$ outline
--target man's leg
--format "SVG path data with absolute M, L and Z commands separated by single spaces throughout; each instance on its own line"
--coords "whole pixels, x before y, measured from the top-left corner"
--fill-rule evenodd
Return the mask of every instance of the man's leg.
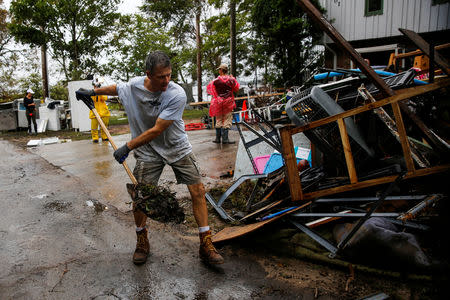
M 148 237 L 148 230 L 146 224 L 147 216 L 140 211 L 135 209 L 133 204 L 133 213 L 135 221 L 136 226 L 136 230 L 137 240 L 135 252 L 133 254 L 133 264 L 139 265 L 145 263 L 149 254 L 149 246 L 150 248 Z
M 193 210 L 194 216 L 199 228 L 200 245 L 199 254 L 200 258 L 204 261 L 211 264 L 222 264 L 224 261 L 223 257 L 220 255 L 213 245 L 211 239 L 211 231 L 208 225 L 208 215 L 205 197 L 205 191 L 204 187 L 202 183 L 198 183 L 196 184 L 188 185 L 188 188 L 191 195 L 192 200 Z
M 136 226 L 136 230 L 137 240 L 136 247 L 135 251 L 133 255 L 133 263 L 137 265 L 145 263 L 149 254 L 150 247 L 148 237 L 148 230 L 146 226 L 147 216 L 141 211 L 136 209 L 136 208 L 133 202 L 133 214 Z M 157 184 L 161 173 L 164 167 L 164 162 L 155 163 L 145 162 L 137 160 L 136 165 L 132 173 L 140 184 Z
M 106 128 L 107 126 L 108 128 L 109 122 L 109 116 L 104 116 L 106 117 L 101 117 L 102 120 Z M 102 141 L 108 141 L 108 138 L 106 134 L 101 127 L 101 135 Z
M 33 113 L 31 117 L 33 123 L 35 135 L 37 135 L 37 127 L 36 116 L 36 112 L 33 112 Z
M 99 140 L 98 133 L 98 126 L 99 126 L 98 122 L 96 118 L 92 118 L 94 119 L 91 119 L 91 132 L 92 140 L 94 143 L 98 143 L 98 138 Z
M 31 134 L 32 133 L 31 128 L 31 117 L 29 112 L 28 111 L 27 109 L 26 111 L 26 115 L 28 126 L 28 134 Z
M 202 183 L 196 183 L 198 184 L 188 185 L 188 187 L 192 200 L 192 202 L 194 217 L 199 227 L 203 227 L 208 226 L 208 216 L 206 203 L 205 198 L 205 191 L 204 187 Z
M 217 115 L 216 118 L 216 122 L 215 126 L 216 132 L 216 139 L 212 142 L 220 144 L 221 143 L 221 139 L 222 131 L 221 132 L 222 124 L 223 124 L 222 117 L 221 115 Z
M 232 112 L 229 113 L 223 116 L 222 136 L 222 143 L 225 144 L 233 144 L 236 142 L 228 140 L 228 132 L 232 125 L 232 120 L 233 116 Z

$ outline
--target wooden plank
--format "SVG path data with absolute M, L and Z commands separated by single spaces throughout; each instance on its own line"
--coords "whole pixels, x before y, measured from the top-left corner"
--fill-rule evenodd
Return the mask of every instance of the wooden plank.
M 237 100 L 249 99 L 258 98 L 270 97 L 284 95 L 284 93 L 283 92 L 280 92 L 276 93 L 266 94 L 247 96 L 234 98 L 235 102 Z M 207 105 L 211 103 L 211 101 L 203 101 L 201 102 L 192 102 L 188 104 L 192 106 L 203 105 Z
M 408 172 L 414 173 L 415 170 L 414 165 L 411 154 L 411 151 L 409 143 L 403 121 L 399 106 L 400 105 L 396 102 L 391 104 L 393 111 L 395 119 L 397 130 L 402 148 L 404 157 Z
M 351 148 L 347 131 L 346 126 L 343 119 L 338 119 L 337 121 L 339 129 L 343 147 L 344 152 L 350 181 L 352 184 L 356 183 L 358 181 L 354 162 L 352 154 Z
M 399 176 L 393 175 L 369 180 L 361 181 L 357 183 L 316 191 L 303 194 L 303 200 L 309 200 L 314 199 L 320 197 L 331 195 L 354 190 L 365 188 L 377 185 L 389 183 L 394 181 Z M 403 179 L 408 179 L 423 176 L 444 172 L 450 170 L 450 163 L 445 165 L 422 169 L 415 170 L 415 172 L 411 174 L 407 174 Z
M 430 55 L 430 48 L 428 42 L 427 42 L 419 35 L 415 32 L 410 30 L 399 28 L 400 31 L 408 38 L 424 53 L 429 57 Z M 435 50 L 434 51 L 434 55 L 435 59 L 434 61 L 442 70 L 442 71 L 448 75 L 450 75 L 450 69 L 448 61 Z
M 395 122 L 387 113 L 382 107 L 378 108 L 373 110 L 373 111 L 380 119 L 385 125 L 388 129 L 390 133 L 394 136 L 397 141 L 401 143 L 400 134 L 399 136 Z M 411 155 L 415 162 L 421 167 L 430 167 L 426 163 L 421 160 L 420 156 L 417 152 L 416 154 L 416 149 L 414 146 L 414 144 L 410 144 L 411 148 Z M 376 102 L 376 101 L 368 91 L 364 88 L 361 87 L 357 90 L 366 94 L 365 95 L 369 98 L 371 102 Z
M 411 110 L 405 103 L 399 102 L 399 106 L 403 112 L 404 113 L 411 119 L 420 130 L 424 133 L 424 137 L 428 143 L 434 147 L 442 154 L 448 154 L 448 149 L 444 146 L 442 144 L 435 136 L 430 130 L 417 115 L 413 112 Z
M 215 243 L 224 241 L 239 237 L 256 230 L 285 216 L 305 207 L 311 204 L 313 202 L 309 201 L 296 208 L 278 216 L 259 222 L 246 225 L 239 226 L 227 227 L 212 236 L 212 242 Z
M 280 134 L 282 146 L 282 153 L 284 162 L 286 167 L 285 170 L 285 177 L 287 181 L 290 191 L 292 201 L 298 201 L 303 199 L 301 183 L 297 166 L 297 162 L 293 144 L 292 137 L 289 132 L 288 128 L 280 128 Z
M 370 103 L 360 107 L 355 108 L 333 116 L 327 117 L 317 121 L 314 121 L 306 125 L 299 127 L 290 127 L 290 132 L 292 135 L 301 132 L 324 125 L 338 120 L 339 119 L 348 117 L 383 106 L 389 104 L 403 100 L 422 94 L 436 90 L 440 88 L 450 86 L 450 81 L 449 77 L 431 84 L 425 85 L 409 88 L 398 90 L 396 95 L 379 100 L 374 103 Z
M 261 208 L 245 216 L 241 219 L 238 221 L 242 221 L 241 222 L 259 213 L 274 207 L 282 203 L 283 201 L 284 200 L 280 200 L 269 204 L 268 205 Z
M 300 6 L 315 23 L 335 42 L 338 47 L 342 49 L 344 53 L 347 53 L 350 57 L 360 69 L 375 85 L 385 96 L 391 96 L 395 94 L 394 92 L 376 72 L 366 63 L 362 57 L 345 39 L 321 14 L 309 0 L 297 0 L 297 2 Z
M 279 92 L 277 93 L 266 94 L 254 95 L 250 96 L 236 97 L 235 100 L 250 99 L 256 98 L 260 98 L 276 96 L 284 95 L 284 93 L 283 92 Z
M 100 116 L 95 108 L 94 108 L 90 111 L 92 111 L 98 122 L 104 133 L 107 135 L 109 142 L 114 150 L 117 150 L 117 147 L 109 131 L 102 120 Z M 130 179 L 134 185 L 138 184 L 137 180 L 134 176 L 132 172 L 125 161 L 122 164 Z
M 425 54 L 420 50 L 416 50 L 411 52 L 399 54 L 394 56 L 395 59 L 401 59 L 413 56 L 415 56 Z M 435 47 L 435 50 L 439 50 L 444 49 L 450 47 L 450 43 L 446 43 L 446 44 L 439 45 Z

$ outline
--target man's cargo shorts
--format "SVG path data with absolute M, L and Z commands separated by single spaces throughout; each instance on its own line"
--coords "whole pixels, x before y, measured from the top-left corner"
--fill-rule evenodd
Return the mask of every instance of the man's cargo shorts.
M 169 164 L 174 172 L 176 177 L 177 183 L 182 184 L 190 185 L 194 184 L 201 183 L 201 176 L 199 170 L 197 160 L 192 152 L 181 159 L 171 164 Z M 150 184 L 157 185 L 162 172 L 164 167 L 167 164 L 161 160 L 157 161 L 144 161 L 137 158 L 135 169 L 134 167 L 133 174 L 139 183 L 146 184 Z

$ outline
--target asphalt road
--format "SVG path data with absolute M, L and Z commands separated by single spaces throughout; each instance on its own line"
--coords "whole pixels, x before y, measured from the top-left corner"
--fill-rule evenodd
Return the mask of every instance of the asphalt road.
M 0 240 L 0 299 L 281 299 L 312 299 L 317 291 L 312 287 L 301 287 L 287 283 L 276 273 L 269 276 L 268 266 L 277 264 L 277 258 L 264 257 L 237 247 L 226 247 L 222 250 L 227 262 L 216 269 L 203 264 L 198 260 L 198 239 L 196 230 L 183 225 L 171 225 L 150 221 L 151 256 L 144 266 L 134 266 L 131 257 L 135 245 L 134 224 L 131 213 L 119 210 L 95 189 L 96 184 L 101 185 L 104 178 L 85 162 L 77 162 L 84 171 L 77 176 L 67 170 L 68 166 L 62 167 L 52 163 L 35 153 L 42 151 L 49 153 L 45 148 L 29 151 L 0 140 Z M 89 201 L 102 203 L 109 209 L 103 210 L 88 205 Z M 79 141 L 67 145 L 74 150 L 83 148 L 85 153 L 89 147 L 78 147 Z M 315 299 L 332 299 L 325 295 Z

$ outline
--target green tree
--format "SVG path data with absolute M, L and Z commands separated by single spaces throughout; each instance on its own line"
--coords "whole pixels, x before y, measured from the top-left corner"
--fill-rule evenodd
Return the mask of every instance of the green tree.
M 277 76 L 272 77 L 275 84 L 280 86 L 299 85 L 303 82 L 302 69 L 314 59 L 313 47 L 321 41 L 322 32 L 311 25 L 298 5 L 295 0 L 256 0 L 252 9 L 252 23 L 257 34 L 256 38 L 260 39 L 264 45 L 264 53 L 270 62 L 275 67 L 270 71 Z M 312 1 L 318 8 L 319 6 L 318 1 Z
M 34 48 L 27 50 L 22 50 L 22 57 L 19 63 L 20 70 L 24 70 L 26 72 L 20 72 L 17 74 L 18 80 L 19 94 L 23 97 L 27 89 L 31 88 L 34 92 L 34 99 L 44 99 L 41 77 L 40 72 L 40 58 Z
M 3 4 L 3 0 L 0 0 L 0 63 L 5 62 L 6 57 L 6 53 L 7 54 L 11 52 L 11 50 L 9 50 L 7 46 L 12 38 L 8 31 L 7 26 L 7 17 L 8 13 L 6 9 L 2 8 Z
M 14 54 L 8 55 L 7 63 L 0 61 L 0 102 L 6 102 L 10 101 L 14 99 L 17 92 L 16 85 L 17 87 L 17 81 L 14 75 L 15 70 L 17 69 L 19 57 L 16 53 L 12 53 Z
M 58 62 L 67 80 L 77 80 L 83 78 L 83 76 L 97 71 L 99 66 L 98 59 L 108 44 L 106 38 L 119 14 L 115 12 L 120 0 L 51 0 L 16 0 L 11 3 L 10 11 L 12 16 L 10 28 L 12 34 L 20 42 L 34 46 L 49 45 L 51 57 Z
M 107 51 L 108 58 L 108 62 L 102 65 L 101 72 L 119 80 L 127 81 L 134 76 L 140 76 L 145 74 L 145 59 L 150 51 L 159 50 L 163 50 L 174 58 L 173 48 L 171 39 L 153 19 L 144 17 L 138 14 L 132 15 L 124 15 L 117 19 L 110 41 L 110 47 Z M 174 79 L 178 72 L 178 65 L 175 58 L 173 72 Z
M 265 50 L 265 41 L 256 36 L 255 27 L 252 18 L 252 13 L 254 5 L 254 0 L 242 0 L 236 2 L 236 77 L 254 75 L 255 80 L 258 74 L 257 72 L 258 68 L 262 68 L 269 63 Z M 226 11 L 209 19 L 205 20 L 205 26 L 206 28 L 204 40 L 204 57 L 205 63 L 204 68 L 206 72 L 215 74 L 218 64 L 226 58 L 231 60 L 230 53 L 230 18 L 228 8 Z M 228 0 L 210 0 L 211 5 L 218 9 L 222 7 L 227 7 Z
M 67 84 L 63 81 L 59 81 L 58 83 L 50 87 L 50 98 L 52 99 L 59 100 L 63 100 L 67 101 L 68 99 L 68 91 Z
M 201 17 L 205 4 L 205 0 L 162 0 L 156 1 L 146 0 L 141 10 L 148 16 L 161 24 L 165 24 L 165 29 L 169 35 L 173 37 L 175 42 L 176 47 L 173 52 L 184 54 L 178 60 L 179 64 L 183 58 L 183 65 L 188 64 L 196 67 L 196 71 L 188 67 L 191 75 L 195 75 L 192 79 L 197 81 L 199 100 L 201 100 L 202 72 L 202 44 L 201 21 Z M 186 56 L 188 54 L 192 54 L 196 55 L 195 60 Z M 192 51 L 192 44 L 195 44 L 196 51 Z M 180 73 L 181 78 L 184 80 L 183 74 Z
M 7 101 L 11 100 L 11 89 L 15 84 L 14 79 L 11 75 L 15 67 L 15 63 L 17 62 L 17 55 L 13 51 L 8 48 L 8 46 L 11 40 L 11 36 L 8 31 L 7 26 L 7 18 L 8 14 L 6 9 L 3 8 L 3 0 L 0 0 L 0 101 Z

